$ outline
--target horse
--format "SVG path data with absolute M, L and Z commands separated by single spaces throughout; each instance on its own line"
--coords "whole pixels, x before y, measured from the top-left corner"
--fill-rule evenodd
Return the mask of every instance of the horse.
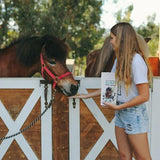
M 55 87 L 60 89 L 64 95 L 69 96 L 75 95 L 77 93 L 78 89 L 78 82 L 74 79 L 72 74 L 69 70 L 66 65 L 66 58 L 68 53 L 70 49 L 69 45 L 63 40 L 51 35 L 46 35 L 41 37 L 39 36 L 22 37 L 17 39 L 12 42 L 7 46 L 2 49 L 0 49 L 0 77 L 30 77 L 34 75 L 35 73 L 40 72 L 43 78 L 48 82 L 53 84 L 53 90 Z
M 116 56 L 111 44 L 110 43 L 110 36 L 107 36 L 104 42 L 104 43 L 100 49 L 95 50 L 91 52 L 87 55 L 86 62 L 85 77 L 99 77 L 101 76 L 101 72 L 110 72 L 114 63 Z M 141 35 L 137 34 L 137 38 L 139 45 L 140 49 L 148 56 L 149 56 L 149 49 L 147 44 L 150 40 L 150 38 L 143 38 Z

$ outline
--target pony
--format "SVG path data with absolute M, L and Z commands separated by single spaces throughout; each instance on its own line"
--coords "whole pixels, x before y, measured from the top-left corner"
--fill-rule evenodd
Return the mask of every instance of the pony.
M 43 78 L 50 83 L 53 83 L 53 90 L 56 86 L 57 87 L 67 96 L 71 96 L 76 94 L 78 90 L 78 81 L 74 80 L 73 76 L 69 70 L 66 65 L 66 58 L 68 53 L 70 49 L 67 43 L 65 43 L 65 40 L 62 40 L 54 36 L 50 35 L 46 35 L 44 36 L 22 37 L 15 40 L 7 46 L 2 49 L 0 49 L 0 77 L 29 77 L 33 76 L 36 72 L 40 72 Z
M 103 45 L 102 48 L 95 50 L 91 52 L 87 55 L 86 62 L 85 77 L 99 77 L 101 76 L 101 72 L 110 72 L 114 63 L 115 57 L 116 59 L 115 53 L 113 49 L 111 44 L 110 43 L 110 36 L 107 36 L 105 40 Z M 146 53 L 146 56 L 149 56 L 149 49 L 147 43 L 149 42 L 150 38 L 143 38 L 141 35 L 137 34 L 137 38 L 139 45 L 140 49 Z

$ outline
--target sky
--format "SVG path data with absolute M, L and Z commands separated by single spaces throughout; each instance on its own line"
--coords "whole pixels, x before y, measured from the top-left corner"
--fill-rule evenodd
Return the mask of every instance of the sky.
M 131 14 L 131 20 L 133 20 L 132 26 L 137 27 L 143 24 L 146 24 L 148 15 L 149 16 L 151 16 L 155 13 L 156 14 L 156 18 L 155 23 L 158 24 L 160 23 L 160 4 L 159 6 L 160 1 L 158 0 L 118 0 L 118 3 L 114 4 L 113 1 L 114 0 L 104 0 L 103 2 L 102 11 L 101 22 L 101 26 L 107 29 L 107 30 L 111 28 L 116 22 L 116 18 L 114 16 L 114 12 L 115 14 L 118 10 L 122 9 L 123 12 L 129 5 L 133 4 L 133 10 Z

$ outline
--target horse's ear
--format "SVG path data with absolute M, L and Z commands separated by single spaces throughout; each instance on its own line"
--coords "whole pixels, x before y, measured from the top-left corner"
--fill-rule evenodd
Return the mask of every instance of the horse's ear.
M 143 39 L 147 42 L 145 43 L 147 43 L 152 39 L 148 37 Z
M 61 40 L 64 42 L 66 42 L 66 38 L 65 38 Z

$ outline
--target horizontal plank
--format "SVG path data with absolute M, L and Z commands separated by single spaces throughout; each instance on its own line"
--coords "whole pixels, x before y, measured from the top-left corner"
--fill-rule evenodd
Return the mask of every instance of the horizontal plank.
M 0 81 L 0 89 L 17 89 L 22 88 L 20 89 L 24 89 L 28 88 L 27 89 L 40 87 L 41 83 L 40 84 L 40 80 L 45 80 L 42 78 L 1 78 Z

